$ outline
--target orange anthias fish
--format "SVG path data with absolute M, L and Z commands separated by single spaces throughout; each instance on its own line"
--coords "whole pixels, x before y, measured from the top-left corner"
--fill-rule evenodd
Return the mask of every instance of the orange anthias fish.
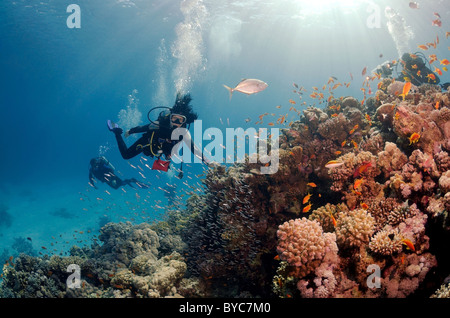
M 440 102 L 438 100 L 435 105 L 435 109 L 438 110 L 440 106 Z
M 450 63 L 450 61 L 446 60 L 448 59 L 442 59 L 444 60 L 440 60 L 440 64 L 443 65 L 449 65 Z
M 356 179 L 353 186 L 354 190 L 358 190 L 356 189 L 360 188 L 361 185 L 363 181 L 362 177 L 361 179 Z
M 359 128 L 359 125 L 357 124 L 350 130 L 349 134 L 353 134 L 355 131 L 355 130 Z
M 428 46 L 424 45 L 420 45 L 417 47 L 423 50 L 428 50 Z
M 429 56 L 429 63 L 431 64 L 435 62 L 436 60 L 437 62 L 437 58 L 436 54 L 432 54 L 430 55 Z
M 440 75 L 441 77 L 443 75 L 442 71 L 438 68 L 436 66 L 434 72 Z
M 366 168 L 372 167 L 372 163 L 369 161 L 367 162 L 363 162 L 363 164 L 355 169 L 353 176 L 354 178 L 358 177 L 362 173 L 368 169 Z
M 403 100 L 405 100 L 405 98 L 408 94 L 411 88 L 411 82 L 406 82 L 404 85 L 402 94 L 398 95 L 401 96 L 402 96 Z
M 310 200 L 311 194 L 306 195 L 303 199 L 303 204 L 305 204 Z
M 335 218 L 331 212 L 330 211 L 330 216 L 332 220 L 333 226 L 336 227 L 337 223 L 336 219 Z
M 426 76 L 428 79 L 428 81 L 429 83 L 430 79 L 434 81 L 436 81 L 436 78 L 434 74 L 431 73 Z
M 308 185 L 307 186 L 313 187 L 317 187 L 317 185 L 315 183 L 311 182 L 306 184 Z
M 420 135 L 418 133 L 414 133 L 409 137 L 410 145 L 414 143 L 417 143 L 419 141 L 420 137 Z
M 367 71 L 367 67 L 364 67 L 363 71 L 362 69 L 362 76 L 366 75 Z
M 432 26 L 434 26 L 441 27 L 442 25 L 442 21 L 440 19 L 436 19 L 432 21 Z
M 403 244 L 407 246 L 407 248 L 414 252 L 415 252 L 415 248 L 413 243 L 409 240 L 407 239 L 403 239 L 401 240 Z
M 311 208 L 312 204 L 310 202 L 308 205 L 303 208 L 302 212 L 305 213 L 309 212 Z

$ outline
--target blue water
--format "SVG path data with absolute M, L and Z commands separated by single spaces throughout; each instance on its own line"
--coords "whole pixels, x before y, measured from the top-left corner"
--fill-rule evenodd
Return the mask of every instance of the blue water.
M 177 195 L 201 190 L 200 183 L 204 165 L 194 164 L 184 168 L 186 176 L 180 181 L 172 173 L 166 174 L 145 169 L 141 155 L 126 162 L 121 158 L 113 135 L 106 128 L 106 119 L 119 120 L 129 129 L 135 122 L 146 123 L 147 110 L 158 105 L 172 106 L 178 89 L 192 94 L 194 109 L 203 121 L 203 128 L 252 127 L 263 112 L 285 114 L 290 106 L 289 99 L 299 97 L 292 92 L 294 82 L 308 90 L 305 99 L 307 105 L 295 105 L 299 110 L 317 102 L 307 97 L 313 86 L 323 86 L 332 75 L 344 83 L 354 77 L 351 87 L 336 89 L 335 97 L 353 95 L 361 100 L 362 69 L 367 66 L 368 72 L 384 61 L 398 58 L 398 47 L 387 27 L 384 9 L 389 5 L 402 16 L 414 35 L 411 39 L 399 38 L 414 53 L 418 45 L 434 41 L 438 35 L 442 43 L 431 52 L 442 58 L 448 55 L 449 42 L 445 38 L 445 31 L 450 30 L 448 3 L 444 0 L 420 1 L 420 9 L 411 9 L 407 0 L 383 1 L 348 0 L 344 1 L 258 0 L 223 1 L 177 0 L 44 0 L 38 1 L 19 0 L 0 2 L 0 102 L 2 113 L 0 129 L 1 166 L 0 201 L 10 220 L 0 224 L 0 251 L 10 249 L 15 237 L 29 237 L 37 252 L 45 245 L 45 253 L 66 251 L 72 243 L 90 244 L 102 220 L 142 222 L 162 218 L 167 201 L 162 188 L 168 185 L 177 186 Z M 89 159 L 104 154 L 125 178 L 133 177 L 153 184 L 149 190 L 113 190 L 102 184 L 97 191 L 88 185 L 88 169 Z M 231 100 L 222 85 L 235 86 L 243 78 L 258 78 L 270 84 L 265 91 L 249 96 L 235 92 Z M 67 5 L 77 3 L 81 10 L 81 28 L 68 28 L 66 22 L 68 16 Z M 379 8 L 379 25 L 369 27 L 367 22 L 375 12 L 372 8 Z M 431 26 L 435 11 L 441 15 L 442 27 Z M 446 72 L 441 78 L 442 83 L 450 80 Z M 119 119 L 121 110 L 128 115 Z

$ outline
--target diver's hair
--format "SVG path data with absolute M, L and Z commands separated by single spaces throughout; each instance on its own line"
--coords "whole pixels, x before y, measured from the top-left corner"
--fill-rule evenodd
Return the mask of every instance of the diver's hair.
M 174 105 L 171 109 L 171 112 L 174 113 L 184 115 L 186 118 L 186 123 L 189 124 L 193 122 L 198 118 L 198 115 L 194 112 L 190 103 L 192 99 L 190 95 L 191 94 L 185 94 L 177 93 L 176 100 Z

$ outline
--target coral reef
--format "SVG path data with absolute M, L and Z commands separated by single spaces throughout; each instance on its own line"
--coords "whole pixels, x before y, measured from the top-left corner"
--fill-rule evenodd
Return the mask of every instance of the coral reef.
M 448 242 L 450 230 L 450 94 L 433 85 L 416 86 L 405 98 L 399 96 L 404 83 L 384 78 L 373 97 L 360 101 L 353 97 L 329 98 L 327 107 L 321 109 L 311 106 L 298 113 L 300 118 L 282 129 L 279 139 L 279 169 L 275 174 L 265 175 L 260 173 L 260 164 L 249 160 L 228 166 L 216 166 L 208 170 L 200 193 L 191 194 L 184 207 L 172 200 L 173 207 L 167 208 L 165 220 L 154 224 L 108 223 L 103 226 L 97 242 L 89 248 L 73 248 L 69 257 L 51 256 L 36 257 L 23 254 L 4 264 L 0 293 L 2 297 L 303 297 L 411 297 L 419 295 L 448 298 L 449 252 Z M 67 288 L 67 266 L 76 264 L 81 268 L 80 288 Z
M 108 223 L 102 229 L 99 238 L 102 244 L 95 244 L 90 248 L 73 248 L 69 257 L 54 256 L 35 257 L 23 254 L 3 266 L 3 277 L 0 290 L 0 297 L 26 298 L 43 297 L 81 297 L 86 298 L 99 297 L 103 298 L 113 297 L 117 298 L 130 297 L 175 297 L 190 296 L 201 296 L 201 289 L 193 278 L 188 280 L 184 278 L 187 266 L 183 257 L 175 251 L 158 259 L 159 238 L 155 231 L 151 230 L 151 225 L 144 223 L 135 226 L 129 223 Z M 70 287 L 69 280 L 73 264 L 79 268 L 78 285 Z

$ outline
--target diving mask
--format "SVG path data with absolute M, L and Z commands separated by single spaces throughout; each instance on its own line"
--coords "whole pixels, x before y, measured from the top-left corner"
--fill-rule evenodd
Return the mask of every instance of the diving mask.
M 186 121 L 186 117 L 184 115 L 176 114 L 171 114 L 170 118 L 170 122 L 172 127 L 176 127 L 178 128 L 182 126 Z

